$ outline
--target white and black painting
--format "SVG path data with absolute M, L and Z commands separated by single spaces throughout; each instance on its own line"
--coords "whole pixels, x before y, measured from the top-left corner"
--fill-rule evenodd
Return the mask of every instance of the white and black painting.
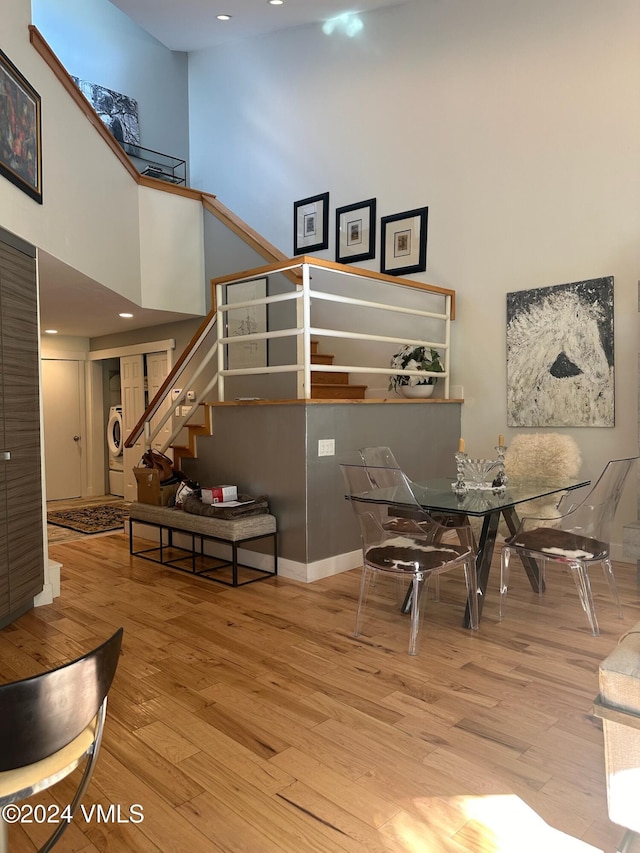
M 507 293 L 507 424 L 512 427 L 583 426 L 614 427 L 614 344 L 613 313 L 614 299 L 613 276 L 516 292 Z
M 81 80 L 73 76 L 74 81 L 118 142 L 125 142 L 140 146 L 140 136 L 137 101 L 130 97 L 96 84 Z

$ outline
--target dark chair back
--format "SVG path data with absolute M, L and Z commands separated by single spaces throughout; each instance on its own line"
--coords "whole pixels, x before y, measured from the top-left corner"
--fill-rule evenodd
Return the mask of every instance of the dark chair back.
M 31 764 L 49 756 L 68 744 L 86 728 L 97 714 L 110 689 L 117 667 L 124 629 L 120 628 L 113 636 L 98 647 L 77 660 L 47 672 L 0 686 L 0 771 L 6 771 Z

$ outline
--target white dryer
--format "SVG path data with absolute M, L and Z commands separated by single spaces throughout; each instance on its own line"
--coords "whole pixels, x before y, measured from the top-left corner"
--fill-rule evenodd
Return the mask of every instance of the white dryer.
M 109 457 L 109 494 L 124 497 L 123 431 L 122 426 L 122 406 L 114 406 L 110 408 L 106 434 Z

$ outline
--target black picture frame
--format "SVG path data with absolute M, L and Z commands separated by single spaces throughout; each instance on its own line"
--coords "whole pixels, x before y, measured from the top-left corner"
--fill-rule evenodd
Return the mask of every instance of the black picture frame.
M 372 198 L 360 202 L 341 207 L 336 209 L 335 235 L 335 260 L 340 263 L 354 263 L 374 258 L 375 254 L 376 224 L 376 199 Z
M 426 271 L 428 206 L 384 217 L 381 220 L 381 272 L 391 275 L 404 275 Z
M 303 199 L 294 202 L 293 233 L 294 254 L 298 255 L 321 250 L 328 248 L 329 200 L 329 191 L 321 194 Z
M 41 97 L 1 49 L 0 51 L 0 173 L 37 202 L 42 204 L 41 120 Z

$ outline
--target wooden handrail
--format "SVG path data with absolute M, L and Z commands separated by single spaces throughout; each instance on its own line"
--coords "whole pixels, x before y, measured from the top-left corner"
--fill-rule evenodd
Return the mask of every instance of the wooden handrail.
M 173 385 L 175 378 L 179 375 L 196 348 L 200 339 L 207 333 L 208 328 L 216 320 L 217 306 L 214 304 L 208 314 L 201 323 L 188 344 L 165 379 L 135 426 L 124 442 L 125 447 L 132 447 L 143 432 L 145 423 L 156 414 L 169 389 Z
M 363 268 L 339 263 L 308 256 L 299 256 L 294 258 L 284 259 L 282 263 L 274 263 L 242 272 L 217 277 L 211 280 L 212 289 L 215 294 L 215 286 L 246 277 L 260 277 L 279 270 L 291 272 L 292 268 L 305 264 L 321 268 L 325 268 L 345 274 L 361 277 L 392 284 L 396 286 L 406 287 L 451 297 L 451 320 L 455 320 L 455 290 L 427 283 L 381 273 Z
M 123 149 L 99 117 L 92 106 L 77 86 L 39 30 L 33 25 L 29 25 L 30 42 L 54 74 L 56 78 L 138 185 L 200 201 L 205 209 L 214 215 L 268 262 L 286 260 L 286 255 L 279 250 L 217 200 L 213 194 L 141 175 Z
M 275 263 L 287 261 L 287 256 L 246 223 L 238 217 L 214 196 L 203 196 L 203 206 L 234 233 L 239 236 L 264 259 Z M 301 275 L 293 273 L 288 276 L 292 281 L 297 282 L 301 281 Z

